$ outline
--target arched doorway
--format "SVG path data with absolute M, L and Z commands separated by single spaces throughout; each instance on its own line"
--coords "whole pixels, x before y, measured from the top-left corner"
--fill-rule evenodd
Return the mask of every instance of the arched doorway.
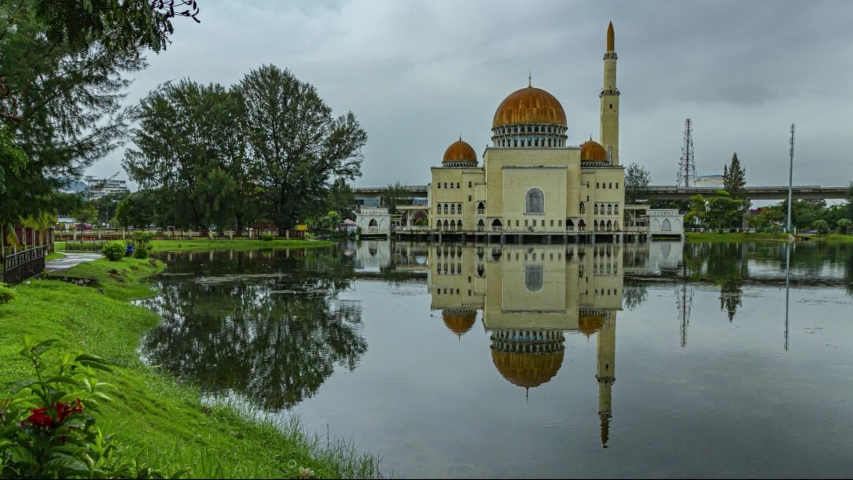
M 498 219 L 494 219 L 492 223 L 492 230 L 495 231 L 500 231 L 502 228 L 502 222 Z
M 574 223 L 571 219 L 567 219 L 566 222 L 566 231 L 570 231 L 570 232 L 574 230 Z
M 585 222 L 582 218 L 578 223 L 578 227 L 579 231 L 584 232 L 585 232 Z
M 606 224 L 606 230 L 608 231 L 612 231 L 612 221 L 608 220 Z
M 661 231 L 666 232 L 670 232 L 672 231 L 670 219 L 665 219 L 662 223 Z
M 593 231 L 597 232 L 598 230 L 599 232 L 599 225 L 598 220 L 594 220 L 594 225 Z
M 484 219 L 479 219 L 478 223 L 477 224 L 477 230 L 481 232 L 485 230 L 485 224 L 483 220 Z

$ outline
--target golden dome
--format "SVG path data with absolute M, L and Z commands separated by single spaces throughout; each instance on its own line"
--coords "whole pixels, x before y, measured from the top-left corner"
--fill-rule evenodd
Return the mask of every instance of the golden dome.
M 564 351 L 560 350 L 553 352 L 536 354 L 528 353 L 507 352 L 492 348 L 492 355 L 493 363 L 502 376 L 514 385 L 525 388 L 533 388 L 548 382 L 556 375 L 561 367 L 564 356 Z
M 472 328 L 476 321 L 476 312 L 472 313 L 454 314 L 446 313 L 442 312 L 442 317 L 446 326 L 454 333 L 460 336 L 468 332 Z
M 581 144 L 580 157 L 581 161 L 607 161 L 607 153 L 604 147 L 591 139 Z
M 579 317 L 579 331 L 588 337 L 595 333 L 599 331 L 603 328 L 605 321 L 605 316 L 583 316 L 583 315 Z
M 443 162 L 477 162 L 477 154 L 471 145 L 464 141 L 461 141 L 461 135 L 459 140 L 450 145 L 444 153 Z
M 543 90 L 530 86 L 517 90 L 504 99 L 498 108 L 494 116 L 492 128 L 517 124 L 549 124 L 567 127 L 567 121 L 565 112 L 559 101 L 551 94 Z

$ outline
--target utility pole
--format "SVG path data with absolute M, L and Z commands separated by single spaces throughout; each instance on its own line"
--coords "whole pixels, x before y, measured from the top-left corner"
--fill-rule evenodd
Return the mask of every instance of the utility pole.
M 790 130 L 791 131 L 790 146 L 790 152 L 789 156 L 790 160 L 789 171 L 789 188 L 788 197 L 787 220 L 786 232 L 791 234 L 792 212 L 792 189 L 793 167 L 794 145 L 794 138 L 795 126 L 793 123 Z

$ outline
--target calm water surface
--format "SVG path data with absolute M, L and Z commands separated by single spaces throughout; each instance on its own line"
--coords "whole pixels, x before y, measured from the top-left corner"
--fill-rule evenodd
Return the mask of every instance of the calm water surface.
M 143 340 L 143 357 L 179 376 L 200 383 L 209 395 L 235 398 L 275 416 L 299 415 L 310 431 L 354 440 L 360 448 L 382 455 L 384 469 L 405 477 L 721 477 L 850 477 L 853 466 L 853 250 L 847 245 L 723 244 L 682 244 L 675 242 L 617 245 L 436 246 L 364 241 L 325 250 L 306 250 L 161 254 L 170 269 L 158 282 L 162 295 L 144 303 L 161 314 L 165 322 Z

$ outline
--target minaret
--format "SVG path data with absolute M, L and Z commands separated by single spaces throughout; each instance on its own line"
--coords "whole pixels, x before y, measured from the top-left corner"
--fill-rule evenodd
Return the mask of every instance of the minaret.
M 609 436 L 609 426 L 611 415 L 611 392 L 612 386 L 615 382 L 615 330 L 616 312 L 608 312 L 604 327 L 597 333 L 597 372 L 596 377 L 599 387 L 599 415 L 601 422 L 601 438 L 603 447 L 606 449 Z
M 613 165 L 619 165 L 618 143 L 619 135 L 619 99 L 620 93 L 616 85 L 616 75 L 617 55 L 615 51 L 615 36 L 612 21 L 607 28 L 607 49 L 603 60 L 604 64 L 603 85 L 600 95 L 601 110 L 600 115 L 600 144 L 607 150 Z

